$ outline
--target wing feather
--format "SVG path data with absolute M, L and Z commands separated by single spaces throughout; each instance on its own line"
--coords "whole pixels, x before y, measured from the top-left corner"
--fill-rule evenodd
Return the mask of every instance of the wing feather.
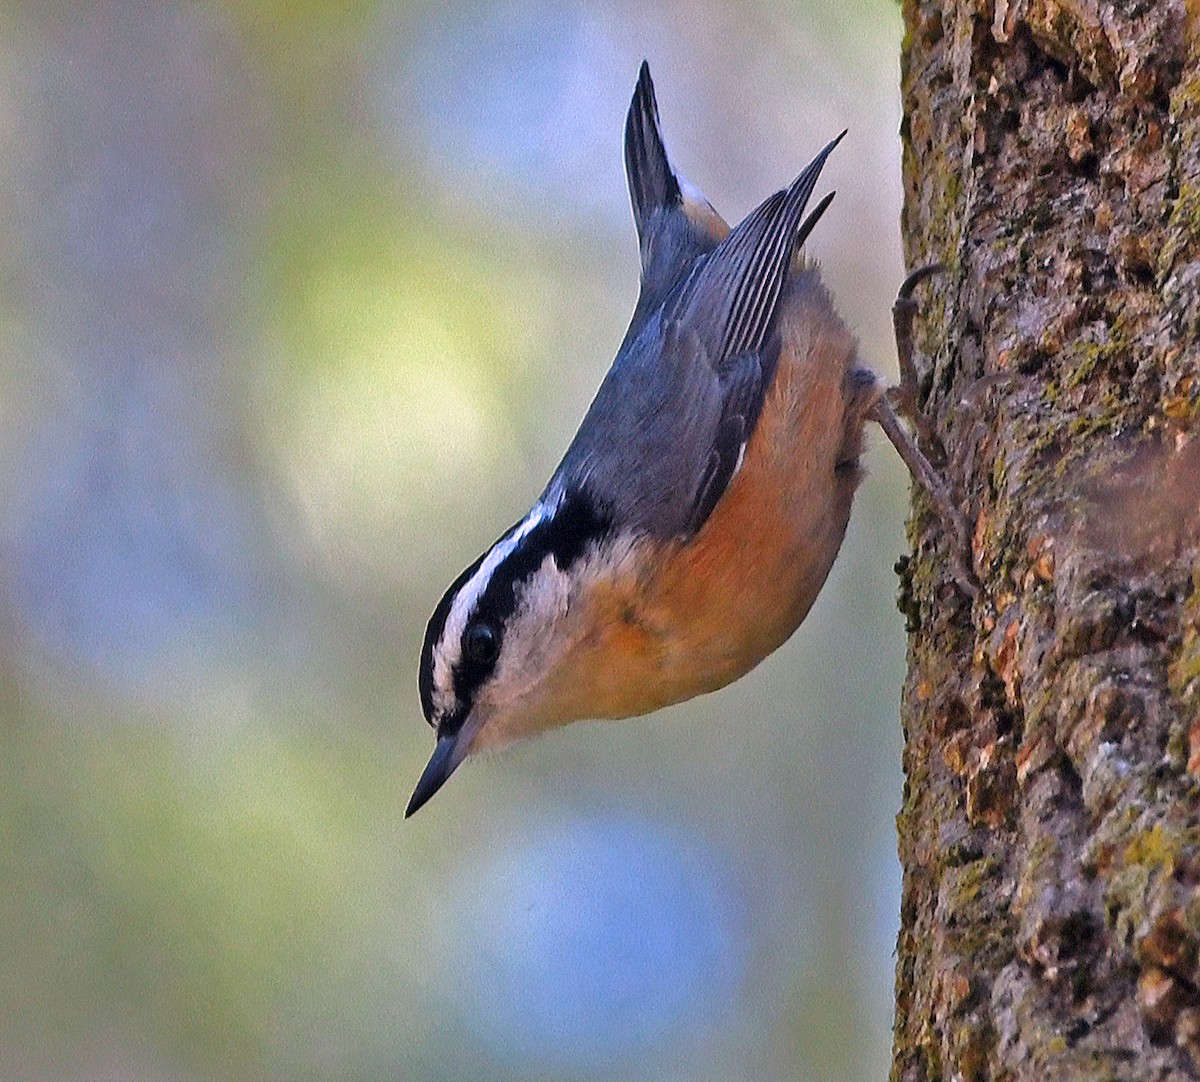
M 845 133 L 829 142 L 788 188 L 772 195 L 745 219 L 693 271 L 682 292 L 677 307 L 681 319 L 702 328 L 701 334 L 719 366 L 722 360 L 760 348 L 767 335 L 795 251 L 829 205 L 831 194 L 821 201 L 806 221 L 803 216 L 808 201 L 827 158 Z
M 724 238 L 688 210 L 689 197 L 666 156 L 649 69 L 643 63 L 627 120 L 625 150 L 633 213 L 642 252 L 642 287 L 634 316 L 618 354 L 548 489 L 584 488 L 624 526 L 662 538 L 687 536 L 703 527 L 739 467 L 776 371 L 780 349 L 776 318 L 796 252 L 833 198 L 830 192 L 806 218 L 804 213 L 827 157 L 845 133 L 828 143 L 789 187 L 772 195 Z

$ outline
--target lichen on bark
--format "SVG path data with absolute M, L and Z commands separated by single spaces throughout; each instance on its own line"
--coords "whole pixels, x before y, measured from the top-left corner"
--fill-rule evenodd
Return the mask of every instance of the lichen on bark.
M 924 399 L 973 529 L 973 564 L 985 592 L 973 606 L 955 590 L 946 568 L 945 537 L 922 503 L 915 509 L 903 595 L 913 631 L 904 701 L 906 787 L 898 823 L 904 887 L 898 955 L 894 1079 L 1200 1079 L 1200 60 L 1200 5 L 1179 0 L 904 0 L 904 237 L 910 266 L 937 261 L 949 268 L 926 297 L 920 326 Z

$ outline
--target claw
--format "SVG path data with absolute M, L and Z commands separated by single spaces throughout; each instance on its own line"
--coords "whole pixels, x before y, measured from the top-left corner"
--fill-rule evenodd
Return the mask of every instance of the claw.
M 919 267 L 907 276 L 900 287 L 892 311 L 900 381 L 894 395 L 896 409 L 913 425 L 923 445 L 930 446 L 936 443 L 933 430 L 926 419 L 919 405 L 919 381 L 914 360 L 913 323 L 918 310 L 918 304 L 912 295 L 917 286 L 935 274 L 944 273 L 947 269 L 944 263 L 934 262 Z
M 900 286 L 897 297 L 896 304 L 910 300 L 915 287 L 927 278 L 940 273 L 945 273 L 948 268 L 942 262 L 933 262 L 917 268 L 908 275 Z
M 918 268 L 908 275 L 900 287 L 893 309 L 893 320 L 900 373 L 900 384 L 878 399 L 872 409 L 871 416 L 879 423 L 916 480 L 925 489 L 945 527 L 953 539 L 950 571 L 960 590 L 973 601 L 979 597 L 980 587 L 971 567 L 971 535 L 947 485 L 921 448 L 920 442 L 935 443 L 933 429 L 918 404 L 918 381 L 913 355 L 912 327 L 918 306 L 911 294 L 922 281 L 947 269 L 942 263 L 931 263 Z M 909 420 L 921 440 L 916 439 L 900 421 L 900 415 Z

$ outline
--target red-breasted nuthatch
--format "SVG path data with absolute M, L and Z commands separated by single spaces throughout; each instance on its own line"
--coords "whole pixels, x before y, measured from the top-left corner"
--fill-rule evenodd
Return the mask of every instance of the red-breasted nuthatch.
M 649 68 L 643 63 L 625 127 L 625 159 L 641 257 L 640 294 L 627 332 L 612 365 L 564 458 L 531 511 L 453 581 L 429 621 L 420 660 L 419 687 L 425 717 L 436 730 L 437 746 L 414 791 L 406 814 L 421 808 L 468 755 L 580 719 L 636 716 L 723 687 L 748 671 L 788 639 L 807 614 L 841 546 L 857 484 L 864 421 L 877 419 L 960 535 L 961 526 L 933 470 L 897 417 L 876 376 L 857 361 L 855 340 L 836 313 L 815 267 L 804 260 L 800 247 L 834 197 L 830 192 L 805 216 L 808 201 L 827 157 L 842 137 L 830 141 L 788 188 L 772 195 L 732 230 L 707 201 L 672 169 L 663 144 Z M 903 377 L 911 372 L 901 306 L 897 303 Z

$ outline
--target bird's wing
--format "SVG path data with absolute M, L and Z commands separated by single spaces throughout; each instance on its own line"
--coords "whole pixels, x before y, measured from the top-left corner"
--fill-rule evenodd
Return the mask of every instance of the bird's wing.
M 827 158 L 845 133 L 830 141 L 788 188 L 775 193 L 754 210 L 705 260 L 694 267 L 670 307 L 672 315 L 698 331 L 718 370 L 731 358 L 761 349 L 767 338 L 794 255 L 832 200 L 833 192 L 825 196 L 805 219 L 805 207 Z
M 770 197 L 690 270 L 657 308 L 647 314 L 638 333 L 630 332 L 549 488 L 582 488 L 610 510 L 620 524 L 657 537 L 686 536 L 702 527 L 736 471 L 758 419 L 765 394 L 774 377 L 780 347 L 775 318 L 795 252 L 833 197 L 824 198 L 806 219 L 803 211 L 834 139 L 788 188 Z
M 689 271 L 697 258 L 710 251 L 728 235 L 729 227 L 702 194 L 675 171 L 668 157 L 662 135 L 653 83 L 647 62 L 643 61 L 626 120 L 624 152 L 633 215 L 638 234 L 641 266 L 640 297 L 626 340 L 632 339 L 673 286 Z

